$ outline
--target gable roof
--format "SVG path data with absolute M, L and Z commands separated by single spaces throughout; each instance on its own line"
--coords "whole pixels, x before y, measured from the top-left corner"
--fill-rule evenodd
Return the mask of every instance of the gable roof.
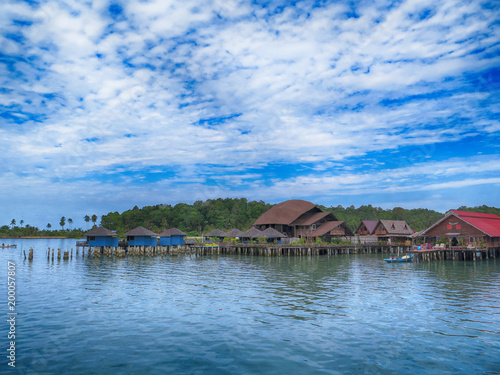
M 262 235 L 268 238 L 285 238 L 288 237 L 284 234 L 283 234 L 275 229 L 270 227 L 269 227 L 262 231 Z
M 219 229 L 215 229 L 205 234 L 205 237 L 225 237 L 226 235 L 226 233 Z
M 311 225 L 328 216 L 332 216 L 330 217 L 334 220 L 336 220 L 336 217 L 330 212 L 307 212 L 292 222 L 291 225 L 296 225 L 307 226 Z
M 373 234 L 378 223 L 378 221 L 376 220 L 362 220 L 358 226 L 357 230 L 356 228 L 356 233 L 360 228 L 363 223 L 369 233 L 369 234 Z
M 272 207 L 258 218 L 253 225 L 280 224 L 289 225 L 303 214 L 307 212 L 312 209 L 316 208 L 319 210 L 313 203 L 307 201 L 294 199 L 279 203 Z
M 101 226 L 102 227 L 97 227 L 82 235 L 87 236 L 117 236 L 117 233 Z
M 183 232 L 176 228 L 171 228 L 163 231 L 160 235 L 160 237 L 170 237 L 175 235 L 178 236 L 187 236 L 187 234 Z
M 129 231 L 124 234 L 126 236 L 148 236 L 155 237 L 159 235 L 141 226 L 138 227 Z
M 455 210 L 451 210 L 446 213 L 444 217 L 425 230 L 422 234 L 426 233 L 437 225 L 451 216 L 455 216 L 461 219 L 482 232 L 491 237 L 500 237 L 500 216 L 492 214 L 473 212 Z
M 413 234 L 413 231 L 405 221 L 393 220 L 379 220 L 379 221 L 384 227 L 387 231 L 388 236 L 389 235 L 409 235 Z
M 344 227 L 346 231 L 346 235 L 348 235 L 352 234 L 350 230 L 345 224 L 345 222 L 341 221 L 330 221 L 322 224 L 318 229 L 311 233 L 310 237 L 320 237 L 324 235 L 334 229 L 340 226 Z

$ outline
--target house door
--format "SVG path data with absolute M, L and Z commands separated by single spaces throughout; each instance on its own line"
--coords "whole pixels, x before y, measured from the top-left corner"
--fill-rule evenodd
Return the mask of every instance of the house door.
M 451 242 L 452 247 L 453 246 L 457 246 L 458 245 L 458 241 L 456 237 L 453 237 L 453 238 Z

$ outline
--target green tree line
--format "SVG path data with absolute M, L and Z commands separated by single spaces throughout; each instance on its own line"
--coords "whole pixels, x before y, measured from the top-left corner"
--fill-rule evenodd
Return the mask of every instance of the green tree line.
M 245 230 L 250 228 L 256 219 L 273 206 L 262 201 L 249 201 L 244 198 L 221 198 L 204 201 L 197 201 L 192 204 L 180 203 L 173 206 L 162 204 L 140 208 L 136 206 L 129 210 L 122 212 L 112 212 L 102 216 L 101 225 L 112 230 L 116 230 L 119 235 L 138 226 L 142 226 L 155 232 L 160 232 L 165 229 L 175 227 L 191 235 L 199 235 L 217 228 L 224 230 L 235 228 Z
M 203 201 L 197 201 L 192 204 L 181 203 L 174 205 L 160 204 L 152 206 L 134 207 L 121 213 L 117 212 L 111 212 L 102 216 L 100 225 L 112 230 L 116 230 L 120 236 L 139 225 L 158 233 L 165 229 L 175 227 L 191 235 L 201 235 L 215 229 L 227 230 L 237 228 L 246 231 L 251 227 L 257 218 L 274 205 L 260 201 L 249 201 L 244 198 L 220 198 Z M 423 230 L 442 218 L 443 213 L 427 209 L 406 209 L 399 207 L 391 209 L 384 209 L 370 205 L 344 207 L 340 205 L 328 207 L 319 205 L 323 210 L 332 212 L 338 219 L 346 222 L 353 232 L 362 220 L 377 220 L 382 219 L 406 221 L 414 231 Z M 44 230 L 28 225 L 23 226 L 24 220 L 20 221 L 21 226 L 17 226 L 14 218 L 11 223 L 0 227 L 0 236 L 9 237 L 49 236 L 81 237 L 88 229 L 91 221 L 93 226 L 97 225 L 98 217 L 94 214 L 83 218 L 87 224 L 87 230 L 76 228 L 64 228 L 67 224 L 71 226 L 74 220 L 62 217 L 59 223 L 61 229 L 52 229 L 50 222 Z M 458 210 L 488 213 L 500 215 L 500 208 L 484 206 L 474 207 L 460 206 Z

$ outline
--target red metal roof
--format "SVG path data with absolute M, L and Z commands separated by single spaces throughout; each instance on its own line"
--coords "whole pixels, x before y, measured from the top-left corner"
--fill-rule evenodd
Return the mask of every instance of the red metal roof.
M 500 216 L 493 214 L 481 213 L 455 210 L 451 210 L 454 214 L 466 222 L 473 226 L 482 231 L 486 234 L 491 237 L 500 237 Z

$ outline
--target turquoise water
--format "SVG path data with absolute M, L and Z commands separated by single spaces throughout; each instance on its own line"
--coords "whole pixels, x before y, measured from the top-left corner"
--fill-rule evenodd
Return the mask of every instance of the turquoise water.
M 17 320 L 16 325 L 16 370 L 25 374 L 342 374 L 500 374 L 500 259 L 471 263 L 450 261 L 420 264 L 386 264 L 379 255 L 357 255 L 277 258 L 228 256 L 103 259 L 81 259 L 81 254 L 69 261 L 46 261 L 46 247 L 74 248 L 74 240 L 0 240 L 0 242 L 19 243 L 18 249 L 1 250 L 1 276 L 6 279 L 8 260 L 16 263 Z M 34 246 L 35 256 L 33 262 L 25 261 L 21 251 Z M 3 283 L 4 312 L 7 317 L 7 285 Z M 8 373 L 7 359 L 3 356 L 0 373 Z M 6 332 L 0 341 L 5 354 L 8 348 Z

